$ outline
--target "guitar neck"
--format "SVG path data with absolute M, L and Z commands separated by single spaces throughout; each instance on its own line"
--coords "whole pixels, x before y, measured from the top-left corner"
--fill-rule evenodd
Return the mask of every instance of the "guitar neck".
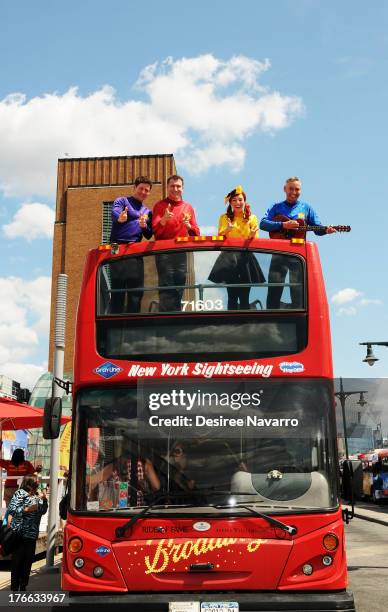
M 313 231 L 321 233 L 326 233 L 329 226 L 338 232 L 351 232 L 351 226 L 339 225 L 335 226 L 317 225 L 305 225 L 304 220 L 300 219 L 290 219 L 283 215 L 277 215 L 271 220 L 281 222 L 283 226 L 283 224 L 291 220 L 298 222 L 299 227 L 291 228 L 290 229 L 282 227 L 282 229 L 276 231 L 270 232 L 270 238 L 297 237 L 303 237 L 305 233 L 309 231 Z
M 305 231 L 309 231 L 326 230 L 327 228 L 327 226 L 314 225 L 308 225 L 306 226 L 302 226 L 299 228 L 299 232 L 300 230 Z

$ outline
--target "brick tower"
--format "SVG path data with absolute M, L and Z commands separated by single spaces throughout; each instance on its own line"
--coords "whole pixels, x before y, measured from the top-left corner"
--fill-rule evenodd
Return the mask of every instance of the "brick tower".
M 111 227 L 111 204 L 118 196 L 131 195 L 135 178 L 140 175 L 147 175 L 153 184 L 152 192 L 146 202 L 147 207 L 152 209 L 155 202 L 166 197 L 166 181 L 169 176 L 176 173 L 174 157 L 170 154 L 153 155 L 68 159 L 58 159 L 58 169 L 55 226 L 54 230 L 53 251 L 49 364 L 49 372 L 53 369 L 53 346 L 55 315 L 55 305 L 58 273 L 68 274 L 68 284 L 64 372 L 71 373 L 73 365 L 73 351 L 76 313 L 85 257 L 88 250 L 108 241 Z

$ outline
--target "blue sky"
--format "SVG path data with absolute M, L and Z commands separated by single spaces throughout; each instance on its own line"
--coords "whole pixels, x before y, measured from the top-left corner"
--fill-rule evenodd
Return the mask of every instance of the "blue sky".
M 0 371 L 30 385 L 45 367 L 46 359 L 56 161 L 58 157 L 173 152 L 186 179 L 185 198 L 195 205 L 201 227 L 215 226 L 223 208 L 223 195 L 237 184 L 242 184 L 255 213 L 260 217 L 272 202 L 282 200 L 284 178 L 298 174 L 303 180 L 302 198 L 314 205 L 324 223 L 351 224 L 352 233 L 318 238 L 331 310 L 335 373 L 345 377 L 388 376 L 388 351 L 383 347 L 375 350 L 380 358 L 371 371 L 362 361 L 364 350 L 359 340 L 388 340 L 386 263 L 387 255 L 385 190 L 388 92 L 387 77 L 388 59 L 387 4 L 328 0 L 224 1 L 169 2 L 167 6 L 155 0 L 143 6 L 131 0 L 91 0 L 59 2 L 18 0 L 1 0 L 0 15 L 3 31 L 0 40 L 0 230 L 1 236 L 0 283 Z

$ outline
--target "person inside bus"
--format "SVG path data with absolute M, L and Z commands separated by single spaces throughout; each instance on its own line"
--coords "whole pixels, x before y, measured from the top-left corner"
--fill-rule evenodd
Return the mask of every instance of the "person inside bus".
M 248 251 L 229 250 L 221 252 L 214 265 L 208 278 L 211 282 L 227 284 L 238 284 L 261 283 L 265 282 L 265 277 L 254 254 Z M 219 219 L 218 234 L 230 238 L 239 238 L 250 239 L 258 237 L 258 223 L 257 218 L 251 211 L 250 206 L 247 202 L 245 192 L 240 184 L 225 196 L 225 202 L 228 206 L 226 213 L 222 214 Z M 228 301 L 228 310 L 250 309 L 249 301 L 250 287 L 245 285 L 240 287 L 227 287 Z
M 138 456 L 131 456 L 126 462 L 125 468 L 126 470 L 126 480 L 129 486 L 128 495 L 128 501 L 130 506 L 142 506 L 152 501 L 154 494 L 160 491 L 161 485 L 160 481 L 153 464 L 149 458 L 143 452 Z
M 196 221 L 194 208 L 182 199 L 184 184 L 183 177 L 174 174 L 167 179 L 167 198 L 156 203 L 153 209 L 152 228 L 156 240 L 165 240 L 179 237 L 196 236 L 200 235 L 200 231 Z M 159 286 L 184 286 L 186 282 L 187 270 L 187 260 L 186 253 L 177 252 L 160 254 L 155 257 Z M 159 291 L 159 312 L 180 311 L 183 292 L 183 288 L 165 289 Z
M 88 501 L 94 501 L 98 499 L 100 505 L 106 508 L 111 507 L 117 507 L 119 503 L 120 482 L 128 483 L 128 506 L 141 506 L 146 503 L 150 503 L 153 495 L 161 489 L 160 480 L 150 459 L 143 453 L 124 453 L 121 457 L 107 463 L 99 468 L 93 470 L 89 475 L 87 481 L 87 495 Z
M 302 220 L 308 225 L 323 225 L 311 205 L 300 200 L 301 190 L 301 181 L 296 175 L 286 180 L 283 189 L 286 195 L 286 199 L 269 207 L 260 223 L 260 229 L 269 232 L 284 232 L 301 228 L 297 220 Z M 298 259 L 280 254 L 273 254 L 271 260 L 268 279 L 268 283 L 279 283 L 284 284 L 287 273 L 289 273 L 289 282 L 296 285 L 290 286 L 291 308 L 303 308 L 303 300 L 302 269 Z M 281 299 L 284 286 L 268 287 L 267 302 L 267 309 L 279 309 L 281 305 Z M 323 227 L 313 233 L 317 235 L 331 234 L 337 232 L 333 226 Z M 279 216 L 288 217 L 286 221 L 274 220 Z
M 139 242 L 144 238 L 149 240 L 152 236 L 152 212 L 143 204 L 153 188 L 151 180 L 145 176 L 140 176 L 135 179 L 132 196 L 117 197 L 112 206 L 112 226 L 110 239 L 111 243 L 128 244 Z M 110 308 L 111 314 L 118 314 L 124 312 L 124 307 L 126 312 L 140 312 L 143 291 L 119 291 L 125 289 L 132 289 L 144 286 L 144 265 L 142 257 L 129 257 L 131 258 L 114 261 L 110 267 L 111 284 L 112 294 Z
M 171 460 L 173 468 L 173 480 L 179 491 L 192 491 L 195 487 L 195 481 L 191 478 L 188 477 L 189 461 L 187 449 L 185 445 L 181 442 L 177 441 L 174 445 L 171 454 Z
M 20 477 L 35 474 L 35 469 L 31 462 L 25 460 L 24 449 L 18 448 L 13 451 L 12 456 L 10 460 L 0 459 L 0 467 L 7 471 L 7 478 L 4 487 L 4 500 L 7 507 L 18 486 L 17 478 Z M 0 451 L 2 448 L 2 442 L 0 439 Z

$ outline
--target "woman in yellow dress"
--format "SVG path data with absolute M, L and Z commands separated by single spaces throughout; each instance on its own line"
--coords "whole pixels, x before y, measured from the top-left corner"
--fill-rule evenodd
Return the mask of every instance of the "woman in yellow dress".
M 265 278 L 254 254 L 248 251 L 235 250 L 233 251 L 223 251 L 217 259 L 209 276 L 209 280 L 216 283 L 231 284 L 238 284 L 261 283 L 265 282 Z M 258 221 L 256 216 L 252 214 L 250 206 L 246 200 L 246 196 L 241 184 L 225 196 L 225 201 L 228 205 L 227 212 L 219 217 L 218 235 L 222 235 L 228 238 L 241 238 L 249 240 L 258 237 Z M 249 300 L 250 287 L 227 287 L 228 299 L 228 310 L 250 309 Z
M 228 206 L 226 213 L 219 217 L 218 235 L 223 235 L 229 238 L 257 238 L 259 234 L 258 227 L 258 221 L 256 216 L 252 214 L 250 206 L 246 200 L 246 195 L 241 185 L 239 185 L 225 196 L 225 202 Z

